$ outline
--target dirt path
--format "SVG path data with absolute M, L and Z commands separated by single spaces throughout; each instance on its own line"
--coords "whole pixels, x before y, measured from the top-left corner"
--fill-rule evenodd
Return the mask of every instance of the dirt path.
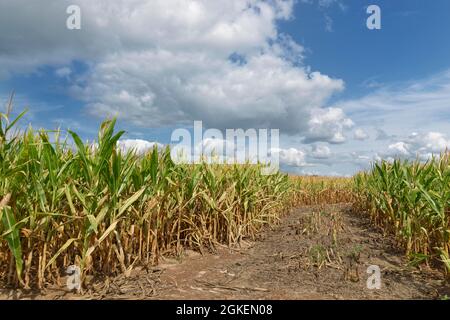
M 366 219 L 350 213 L 347 206 L 308 207 L 296 210 L 283 218 L 279 225 L 263 230 L 256 242 L 244 241 L 239 249 L 219 248 L 217 253 L 203 255 L 189 251 L 181 260 L 167 259 L 156 268 L 149 270 L 135 270 L 127 279 L 123 276 L 97 284 L 82 296 L 55 289 L 49 289 L 45 294 L 29 295 L 21 295 L 16 292 L 0 294 L 0 298 L 75 299 L 275 299 L 434 299 L 446 294 L 450 296 L 450 289 L 442 280 L 442 274 L 436 271 L 408 266 L 401 252 L 396 249 L 393 241 L 373 228 Z M 381 272 L 381 289 L 367 289 L 368 270 L 369 265 L 378 265 Z

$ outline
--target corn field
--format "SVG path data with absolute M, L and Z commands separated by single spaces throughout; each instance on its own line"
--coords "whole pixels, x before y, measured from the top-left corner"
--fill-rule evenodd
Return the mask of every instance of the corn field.
M 263 225 L 276 223 L 281 214 L 297 206 L 348 203 L 353 204 L 353 212 L 369 214 L 374 224 L 395 235 L 408 256 L 420 263 L 440 260 L 450 273 L 449 247 L 450 243 L 449 209 L 450 205 L 450 157 L 448 153 L 424 163 L 395 160 L 392 164 L 384 161 L 373 165 L 372 170 L 358 174 L 352 178 L 299 177 L 284 174 L 262 175 L 260 165 L 180 164 L 172 162 L 169 149 L 155 148 L 143 156 L 131 151 L 123 152 L 116 146 L 124 131 L 115 132 L 115 120 L 105 121 L 100 127 L 96 144 L 85 144 L 75 132 L 69 131 L 63 135 L 61 131 L 51 132 L 29 128 L 22 131 L 14 130 L 23 113 L 11 121 L 10 112 L 0 113 L 0 285 L 4 286 L 42 289 L 48 284 L 60 284 L 68 266 L 75 265 L 80 267 L 82 281 L 88 275 L 111 276 L 130 272 L 135 266 L 157 264 L 160 257 L 167 254 L 181 254 L 187 247 L 201 252 L 214 250 L 218 243 L 233 245 L 245 237 L 253 238 Z
M 281 212 L 288 208 L 290 203 L 290 180 L 285 174 L 262 175 L 260 165 L 217 165 L 204 163 L 199 165 L 175 165 L 171 160 L 169 150 L 154 149 L 143 157 L 131 151 L 122 153 L 117 147 L 117 142 L 124 132 L 114 132 L 115 120 L 106 121 L 101 126 L 96 147 L 84 143 L 76 133 L 70 131 L 63 140 L 59 131 L 53 134 L 29 128 L 23 132 L 11 132 L 20 117 L 10 122 L 8 114 L 1 114 L 0 139 L 0 284 L 28 288 L 42 288 L 49 283 L 59 283 L 69 265 L 80 266 L 83 281 L 86 275 L 125 273 L 137 265 L 157 263 L 159 256 L 168 253 L 179 253 L 184 248 L 192 248 L 200 251 L 213 249 L 216 243 L 234 244 L 246 236 L 252 237 L 264 224 L 275 222 Z
M 439 261 L 450 271 L 449 249 L 450 242 L 450 156 L 448 152 L 425 163 L 418 161 L 413 162 L 396 160 L 391 164 L 385 161 L 375 164 L 370 172 L 361 173 L 355 176 L 355 189 L 358 197 L 354 204 L 356 212 L 365 211 L 369 213 L 372 220 L 376 225 L 382 226 L 385 231 L 394 234 L 398 240 L 400 245 L 404 247 L 406 254 L 414 261 L 419 262 Z
M 353 181 L 351 178 L 339 177 L 313 176 L 292 176 L 291 178 L 293 191 L 292 196 L 292 200 L 295 206 L 309 205 L 337 204 L 342 203 L 351 203 L 354 201 L 355 197 L 353 185 Z

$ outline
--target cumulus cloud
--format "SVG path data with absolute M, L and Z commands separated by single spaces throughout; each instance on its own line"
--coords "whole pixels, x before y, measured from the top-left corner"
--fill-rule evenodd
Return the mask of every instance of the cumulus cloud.
M 82 8 L 82 29 L 74 31 L 65 29 L 66 7 L 74 1 L 64 0 L 47 0 L 37 3 L 24 0 L 0 2 L 0 31 L 0 43 L 7 43 L 0 56 L 0 65 L 3 75 L 12 72 L 29 72 L 41 66 L 54 66 L 57 75 L 68 76 L 70 62 L 83 61 L 87 66 L 85 73 L 70 74 L 72 96 L 85 102 L 88 113 L 102 118 L 113 115 L 137 125 L 150 127 L 185 124 L 195 120 L 203 120 L 207 126 L 221 128 L 251 127 L 278 128 L 284 133 L 310 136 L 310 141 L 329 140 L 334 144 L 344 141 L 342 129 L 347 127 L 345 118 L 343 124 L 331 123 L 318 124 L 308 121 L 320 112 L 331 96 L 345 87 L 342 80 L 332 78 L 303 65 L 303 47 L 278 30 L 277 22 L 292 18 L 294 0 L 217 0 L 133 0 L 101 1 L 79 0 L 75 2 Z M 240 57 L 239 61 L 232 60 L 232 56 Z M 310 110 L 316 110 L 313 116 Z
M 401 141 L 389 145 L 387 154 L 393 156 L 406 156 L 410 155 L 409 149 L 409 145 L 406 143 Z
M 386 151 L 377 155 L 378 159 L 386 158 L 389 160 L 396 158 L 400 158 L 413 159 L 417 158 L 421 160 L 429 160 L 433 155 L 436 156 L 450 148 L 450 139 L 445 134 L 438 132 L 428 132 L 426 133 L 413 133 L 402 141 L 398 141 L 389 145 Z
M 280 162 L 282 164 L 295 167 L 302 167 L 310 165 L 305 161 L 306 153 L 302 150 L 301 150 L 294 148 L 283 149 L 279 148 L 277 149 L 273 148 L 270 152 L 278 153 Z
M 369 136 L 363 129 L 359 128 L 354 131 L 354 139 L 364 141 L 362 140 L 366 140 L 370 137 Z
M 319 73 L 307 74 L 304 69 L 294 67 L 287 61 L 271 53 L 260 54 L 247 58 L 247 63 L 242 66 L 233 64 L 227 60 L 215 60 L 195 54 L 160 52 L 131 53 L 113 57 L 98 65 L 87 81 L 91 85 L 72 88 L 75 95 L 84 97 L 88 105 L 89 112 L 96 115 L 114 115 L 142 126 L 157 126 L 202 119 L 207 126 L 219 128 L 278 128 L 285 133 L 302 133 L 308 129 L 309 109 L 319 108 L 334 91 L 341 89 L 342 83 Z
M 319 159 L 326 159 L 330 157 L 331 153 L 331 151 L 329 147 L 325 145 L 315 145 L 317 146 L 313 146 L 312 153 L 311 153 L 314 158 Z
M 325 109 L 313 109 L 311 113 L 311 117 L 309 121 L 309 129 L 304 142 L 327 141 L 334 144 L 339 144 L 345 142 L 346 138 L 344 134 L 344 130 L 352 128 L 354 124 L 352 120 L 346 116 L 342 109 L 338 108 L 329 108 Z
M 117 147 L 123 152 L 127 152 L 132 151 L 139 155 L 143 155 L 152 150 L 155 146 L 159 149 L 161 149 L 165 146 L 161 144 L 156 142 L 150 142 L 145 140 L 137 139 L 125 139 L 123 140 L 119 140 L 117 143 Z
M 447 149 L 450 145 L 450 141 L 445 134 L 438 132 L 429 132 L 425 134 L 414 133 L 408 138 L 409 143 L 413 146 L 413 148 L 421 152 L 439 153 Z

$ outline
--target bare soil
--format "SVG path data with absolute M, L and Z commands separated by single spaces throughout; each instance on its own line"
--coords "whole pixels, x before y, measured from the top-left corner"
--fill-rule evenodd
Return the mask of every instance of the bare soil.
M 444 281 L 442 273 L 427 266 L 411 266 L 392 238 L 373 227 L 365 217 L 351 213 L 348 205 L 304 207 L 293 211 L 282 218 L 279 224 L 264 229 L 255 241 L 244 239 L 239 247 L 231 248 L 219 246 L 215 253 L 202 254 L 187 250 L 182 257 L 173 258 L 167 257 L 156 267 L 147 268 L 137 267 L 129 275 L 95 281 L 81 294 L 69 292 L 66 288 L 50 287 L 42 292 L 27 292 L 16 290 L 0 290 L 0 299 L 223 299 L 438 299 L 450 294 L 450 286 Z M 366 269 L 371 265 L 379 266 L 381 273 L 381 289 L 368 289 L 367 282 L 369 275 Z

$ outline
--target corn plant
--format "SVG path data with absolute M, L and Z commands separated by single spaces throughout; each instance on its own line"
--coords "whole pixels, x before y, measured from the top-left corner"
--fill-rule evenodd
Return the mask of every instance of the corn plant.
M 87 275 L 114 275 L 128 272 L 136 265 L 156 264 L 161 255 L 179 253 L 187 247 L 201 251 L 214 250 L 216 243 L 236 244 L 245 236 L 253 237 L 264 224 L 276 222 L 280 214 L 292 205 L 293 184 L 286 174 L 263 176 L 259 165 L 243 164 L 220 165 L 211 163 L 177 165 L 172 162 L 169 149 L 154 149 L 141 157 L 132 151 L 122 152 L 117 148 L 117 142 L 125 132 L 115 132 L 115 120 L 105 121 L 100 127 L 96 143 L 87 144 L 74 132 L 35 130 L 31 127 L 14 133 L 10 132 L 23 114 L 11 121 L 8 113 L 1 114 L 0 131 L 0 281 L 3 285 L 43 288 L 49 283 L 61 284 L 66 268 L 71 265 L 80 266 L 83 281 Z
M 444 153 L 439 157 L 435 157 L 424 163 L 417 161 L 396 160 L 391 163 L 386 161 L 374 164 L 371 171 L 358 174 L 355 178 L 355 186 L 358 199 L 355 203 L 355 210 L 369 212 L 373 221 L 396 236 L 399 241 L 400 245 L 404 246 L 406 254 L 414 259 L 420 256 L 422 260 L 427 261 L 434 258 L 441 260 L 450 272 L 449 260 L 450 232 L 449 215 L 450 209 L 450 158 L 448 153 Z

